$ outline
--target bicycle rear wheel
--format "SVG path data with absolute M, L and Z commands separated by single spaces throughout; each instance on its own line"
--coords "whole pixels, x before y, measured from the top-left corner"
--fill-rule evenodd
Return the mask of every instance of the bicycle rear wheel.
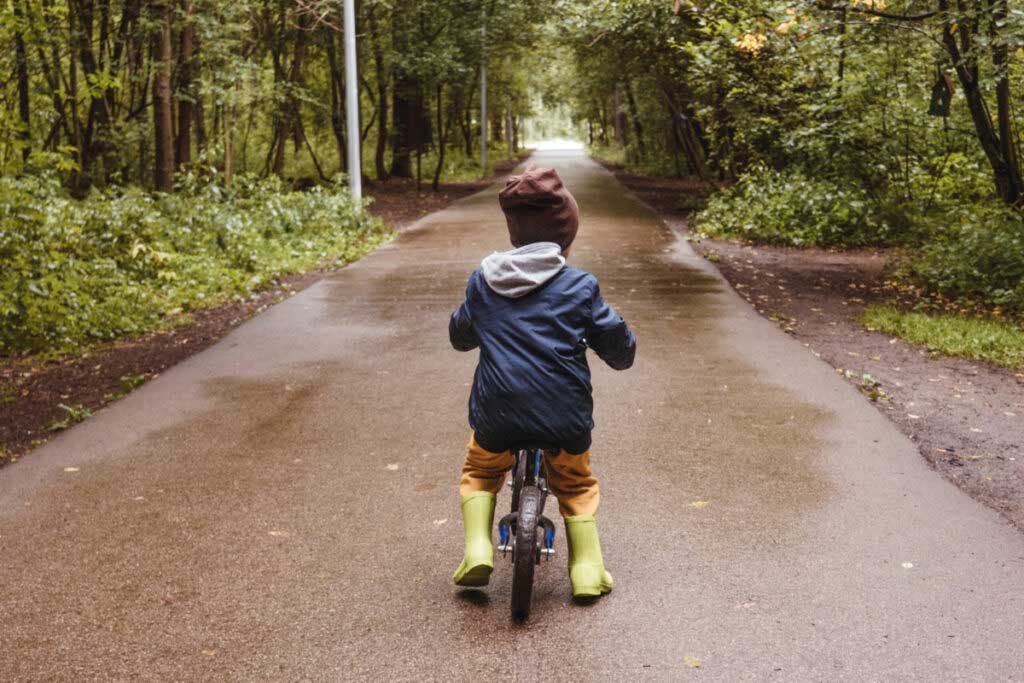
M 525 620 L 529 615 L 535 569 L 538 557 L 538 524 L 540 515 L 541 491 L 534 485 L 527 485 L 522 490 L 519 507 L 513 561 L 513 572 L 511 606 L 512 617 L 517 620 Z

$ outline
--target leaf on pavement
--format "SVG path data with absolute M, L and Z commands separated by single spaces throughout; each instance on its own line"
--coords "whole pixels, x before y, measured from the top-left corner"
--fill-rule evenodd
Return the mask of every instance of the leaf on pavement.
M 690 655 L 686 655 L 683 659 L 687 667 L 694 668 L 700 668 L 702 664 L 701 660 L 694 656 Z
M 703 508 L 707 506 L 709 503 L 709 501 L 693 501 L 689 504 L 693 507 L 699 508 Z

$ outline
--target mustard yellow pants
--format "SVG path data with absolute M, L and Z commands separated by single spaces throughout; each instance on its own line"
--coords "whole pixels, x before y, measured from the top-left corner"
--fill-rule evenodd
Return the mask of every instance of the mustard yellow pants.
M 545 460 L 548 486 L 558 499 L 560 512 L 564 516 L 594 515 L 598 508 L 600 496 L 598 482 L 591 472 L 589 450 L 580 454 L 571 454 L 563 450 L 556 455 L 545 454 Z M 465 496 L 471 493 L 482 491 L 498 494 L 504 482 L 506 474 L 514 465 L 514 454 L 510 451 L 495 453 L 485 450 L 471 436 L 460 482 L 460 495 Z

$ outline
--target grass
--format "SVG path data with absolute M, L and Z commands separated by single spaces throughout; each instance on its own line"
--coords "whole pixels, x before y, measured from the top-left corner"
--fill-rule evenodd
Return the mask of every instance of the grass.
M 939 314 L 933 315 L 916 312 L 904 312 L 890 306 L 871 306 L 861 316 L 861 323 L 869 329 L 886 332 L 914 344 L 926 345 L 929 351 L 938 354 L 988 361 L 1013 370 L 1024 369 L 1024 329 L 1011 323 L 978 318 Z

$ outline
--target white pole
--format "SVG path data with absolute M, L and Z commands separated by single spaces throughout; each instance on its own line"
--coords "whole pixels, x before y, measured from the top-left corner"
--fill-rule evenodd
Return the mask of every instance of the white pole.
M 483 22 L 481 28 L 482 43 L 481 86 L 481 141 L 480 162 L 481 168 L 486 175 L 487 163 L 487 145 L 488 141 L 487 128 L 487 60 L 486 37 L 486 0 L 483 2 L 482 9 Z
M 351 198 L 358 203 L 361 199 L 361 140 L 358 116 L 359 110 L 358 79 L 356 57 L 356 40 L 354 0 L 343 0 L 344 10 L 345 66 L 346 94 L 346 115 L 348 146 L 348 156 L 347 163 Z

